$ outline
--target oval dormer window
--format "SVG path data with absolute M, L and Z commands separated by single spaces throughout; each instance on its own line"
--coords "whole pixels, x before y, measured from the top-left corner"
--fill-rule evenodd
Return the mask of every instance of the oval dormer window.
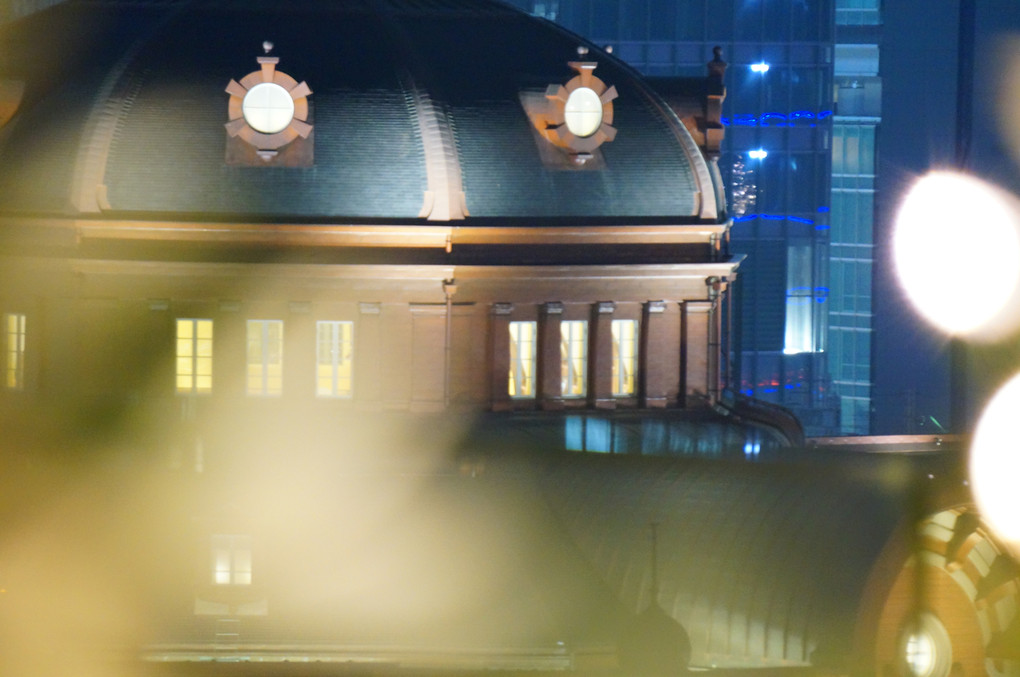
M 579 87 L 570 93 L 567 99 L 564 111 L 564 122 L 571 133 L 578 137 L 588 137 L 595 133 L 601 126 L 603 117 L 603 103 L 598 95 L 593 89 L 586 87 Z
M 242 103 L 242 114 L 248 125 L 258 132 L 266 134 L 274 134 L 287 128 L 290 124 L 294 117 L 295 109 L 294 101 L 287 89 L 275 83 L 269 82 L 263 82 L 250 88 L 244 96 Z

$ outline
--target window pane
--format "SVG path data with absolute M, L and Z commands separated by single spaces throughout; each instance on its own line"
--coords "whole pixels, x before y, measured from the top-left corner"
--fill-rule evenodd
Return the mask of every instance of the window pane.
M 25 341 L 26 331 L 26 316 L 22 314 L 12 314 L 5 314 L 4 326 L 6 335 L 5 366 L 5 386 L 10 389 L 19 390 L 24 388 Z
M 252 554 L 251 537 L 242 535 L 213 535 L 212 540 L 212 575 L 213 583 L 217 585 L 250 585 L 252 581 Z
M 212 390 L 213 320 L 201 319 L 179 318 L 176 322 L 176 389 L 178 393 L 195 393 L 208 394 Z
M 816 308 L 815 310 L 812 259 L 812 247 L 806 244 L 791 244 L 787 253 L 787 275 L 784 353 L 790 354 L 816 351 Z
M 322 321 L 317 323 L 317 334 L 316 395 L 322 397 L 350 397 L 352 393 L 353 341 L 353 323 L 348 321 Z
M 340 322 L 338 328 L 339 339 L 338 354 L 337 378 L 336 395 L 348 397 L 352 395 L 353 352 L 353 322 Z
M 561 392 L 564 397 L 582 397 L 586 395 L 587 325 L 587 321 L 563 321 L 561 325 Z
M 282 394 L 283 325 L 281 320 L 248 320 L 247 325 L 247 391 L 249 395 L 262 395 L 277 396 Z
M 214 548 L 213 554 L 214 558 L 214 583 L 219 584 L 229 584 L 231 581 L 231 571 L 230 550 L 226 548 Z
M 508 389 L 510 397 L 535 397 L 534 373 L 536 346 L 537 323 L 533 322 L 511 322 L 509 326 L 510 340 L 510 357 Z
M 612 355 L 612 370 L 613 396 L 627 396 L 635 394 L 636 390 L 637 354 L 637 344 L 638 324 L 637 320 L 613 320 L 611 325 L 613 350 Z
M 212 357 L 199 357 L 194 360 L 195 368 L 195 373 L 200 375 L 211 376 L 212 372 Z
M 233 564 L 233 578 L 235 584 L 246 585 L 250 585 L 252 578 L 252 570 L 251 553 L 249 549 L 235 546 Z

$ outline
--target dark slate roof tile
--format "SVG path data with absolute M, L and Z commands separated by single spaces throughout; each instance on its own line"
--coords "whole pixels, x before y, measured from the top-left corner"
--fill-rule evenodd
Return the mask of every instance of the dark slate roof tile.
M 620 91 L 615 107 L 616 139 L 599 149 L 605 166 L 580 171 L 545 166 L 535 133 L 518 99 L 523 90 L 542 92 L 548 84 L 568 82 L 579 38 L 499 3 L 470 0 L 395 0 L 333 3 L 320 0 L 167 3 L 153 2 L 69 2 L 45 12 L 48 21 L 77 21 L 91 11 L 103 15 L 102 43 L 85 57 L 75 73 L 64 73 L 64 84 L 48 79 L 49 99 L 34 92 L 0 139 L 0 153 L 9 169 L 0 169 L 0 209 L 67 214 L 75 179 L 80 146 L 92 142 L 89 158 L 107 157 L 89 179 L 103 182 L 113 213 L 219 219 L 336 221 L 374 219 L 417 222 L 428 186 L 425 144 L 415 97 L 428 96 L 451 127 L 470 218 L 482 224 L 504 220 L 558 219 L 562 222 L 656 219 L 678 221 L 695 218 L 697 184 L 691 164 L 675 134 L 685 134 L 665 108 L 658 106 L 632 69 L 602 54 L 596 74 Z M 314 132 L 314 167 L 239 167 L 226 165 L 227 83 L 256 70 L 263 40 L 274 41 L 279 70 L 311 86 L 310 109 Z M 111 123 L 95 132 L 100 116 Z M 21 54 L 18 69 L 32 60 Z

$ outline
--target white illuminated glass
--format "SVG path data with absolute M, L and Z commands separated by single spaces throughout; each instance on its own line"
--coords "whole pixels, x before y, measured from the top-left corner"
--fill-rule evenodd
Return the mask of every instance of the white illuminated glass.
M 579 87 L 569 94 L 565 107 L 564 117 L 567 128 L 577 137 L 588 137 L 595 133 L 601 125 L 603 112 L 602 102 L 598 94 L 592 89 L 585 87 Z
M 752 159 L 763 159 L 767 157 L 768 153 L 763 149 L 756 149 L 748 152 L 748 156 Z
M 212 580 L 215 585 L 252 585 L 252 570 L 251 537 L 242 535 L 213 535 L 212 540 Z
M 248 90 L 242 101 L 242 114 L 249 126 L 261 133 L 272 134 L 282 131 L 290 124 L 293 119 L 295 110 L 294 101 L 289 92 L 283 87 L 277 84 L 268 82 L 258 84 Z
M 763 62 L 751 64 L 750 68 L 753 72 L 762 73 L 768 72 L 769 68 L 769 64 Z
M 916 677 L 945 677 L 951 674 L 951 667 L 953 659 L 953 648 L 951 639 L 945 627 L 939 619 L 932 614 L 921 612 L 902 637 L 900 647 L 902 664 L 906 669 L 900 673 Z
M 909 636 L 905 646 L 905 659 L 912 675 L 919 677 L 926 677 L 932 674 L 936 658 L 936 651 L 934 639 L 928 633 L 923 632 Z
M 784 354 L 795 354 L 817 351 L 815 324 L 817 319 L 813 283 L 812 248 L 807 245 L 791 245 L 787 251 L 787 286 L 785 308 L 785 321 Z

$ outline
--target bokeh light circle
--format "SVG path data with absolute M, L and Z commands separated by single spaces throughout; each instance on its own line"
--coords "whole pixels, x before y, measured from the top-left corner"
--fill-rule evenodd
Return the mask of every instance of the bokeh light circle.
M 1020 476 L 1020 379 L 1019 373 L 1001 387 L 987 405 L 976 427 L 970 454 L 970 477 L 975 499 L 983 516 L 999 537 L 1016 545 L 1020 543 Z
M 918 311 L 932 323 L 950 334 L 978 336 L 983 334 L 998 335 L 1015 326 L 1018 314 L 1013 306 L 1020 294 L 1020 220 L 1013 202 L 1000 190 L 975 178 L 951 172 L 933 172 L 919 179 L 908 192 L 897 214 L 893 241 L 895 265 L 901 285 Z

